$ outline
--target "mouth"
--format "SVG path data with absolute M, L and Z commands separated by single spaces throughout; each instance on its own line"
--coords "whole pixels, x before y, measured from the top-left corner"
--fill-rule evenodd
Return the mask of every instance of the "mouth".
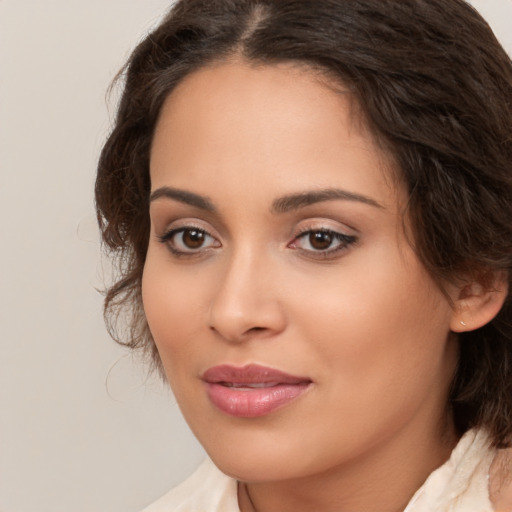
M 227 387 L 241 389 L 251 389 L 266 388 L 278 386 L 280 384 L 279 382 L 263 383 L 243 383 L 223 382 L 217 383 Z
M 242 367 L 226 365 L 211 367 L 203 374 L 202 379 L 206 386 L 208 396 L 213 405 L 228 415 L 245 418 L 264 416 L 289 404 L 303 394 L 312 385 L 312 380 L 306 377 L 292 375 L 270 368 L 257 365 L 249 365 Z

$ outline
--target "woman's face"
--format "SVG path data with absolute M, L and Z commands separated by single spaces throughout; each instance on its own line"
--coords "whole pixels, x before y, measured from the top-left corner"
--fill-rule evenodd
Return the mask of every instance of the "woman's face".
M 151 153 L 151 233 L 143 279 L 143 298 L 146 315 L 172 389 L 190 427 L 218 466 L 225 472 L 242 480 L 257 481 L 302 477 L 352 465 L 381 453 L 404 453 L 427 438 L 440 436 L 449 386 L 456 362 L 456 343 L 449 334 L 453 311 L 406 241 L 401 214 L 406 196 L 392 177 L 392 162 L 362 126 L 348 92 L 336 92 L 312 72 L 294 65 L 252 66 L 234 61 L 206 68 L 187 77 L 167 99 L 158 122 Z

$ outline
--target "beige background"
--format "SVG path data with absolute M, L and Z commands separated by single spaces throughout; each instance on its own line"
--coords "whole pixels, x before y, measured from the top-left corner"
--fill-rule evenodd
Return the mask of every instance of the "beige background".
M 200 448 L 188 431 L 168 391 L 154 379 L 146 380 L 143 368 L 107 337 L 102 323 L 101 298 L 93 288 L 101 286 L 102 272 L 92 202 L 95 163 L 114 108 L 106 109 L 105 89 L 135 43 L 158 19 L 170 2 L 163 0 L 0 0 L 0 319 L 3 339 L 0 345 L 0 512 L 136 512 L 191 472 L 203 456 Z M 474 0 L 474 4 L 487 18 L 508 50 L 512 54 L 512 0 Z

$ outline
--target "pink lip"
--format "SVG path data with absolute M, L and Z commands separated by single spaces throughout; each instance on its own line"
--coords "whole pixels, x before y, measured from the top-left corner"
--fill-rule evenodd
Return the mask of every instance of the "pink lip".
M 208 397 L 214 405 L 222 411 L 232 416 L 248 418 L 266 415 L 288 404 L 307 390 L 312 381 L 305 377 L 295 376 L 270 368 L 252 364 L 242 367 L 226 365 L 215 366 L 205 371 L 202 377 L 206 385 Z

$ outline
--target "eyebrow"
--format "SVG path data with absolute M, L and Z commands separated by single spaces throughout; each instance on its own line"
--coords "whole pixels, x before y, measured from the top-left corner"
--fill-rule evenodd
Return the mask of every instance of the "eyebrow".
M 209 198 L 190 192 L 184 190 L 168 187 L 161 187 L 150 194 L 150 202 L 163 198 L 171 199 L 210 212 L 216 212 L 216 209 L 212 202 Z
M 276 213 L 284 213 L 295 210 L 320 202 L 336 200 L 345 200 L 358 202 L 381 209 L 385 209 L 382 205 L 373 199 L 365 196 L 340 189 L 332 188 L 315 191 L 310 191 L 289 195 L 276 199 L 272 204 L 272 211 Z
M 344 200 L 358 202 L 381 209 L 385 209 L 382 205 L 373 199 L 365 196 L 340 189 L 330 188 L 316 191 L 308 191 L 284 196 L 277 199 L 272 202 L 271 211 L 274 213 L 284 213 L 295 210 L 320 202 L 336 200 Z M 150 194 L 150 202 L 165 198 L 173 200 L 196 207 L 214 214 L 217 210 L 212 201 L 207 197 L 187 191 L 170 187 L 161 187 Z

